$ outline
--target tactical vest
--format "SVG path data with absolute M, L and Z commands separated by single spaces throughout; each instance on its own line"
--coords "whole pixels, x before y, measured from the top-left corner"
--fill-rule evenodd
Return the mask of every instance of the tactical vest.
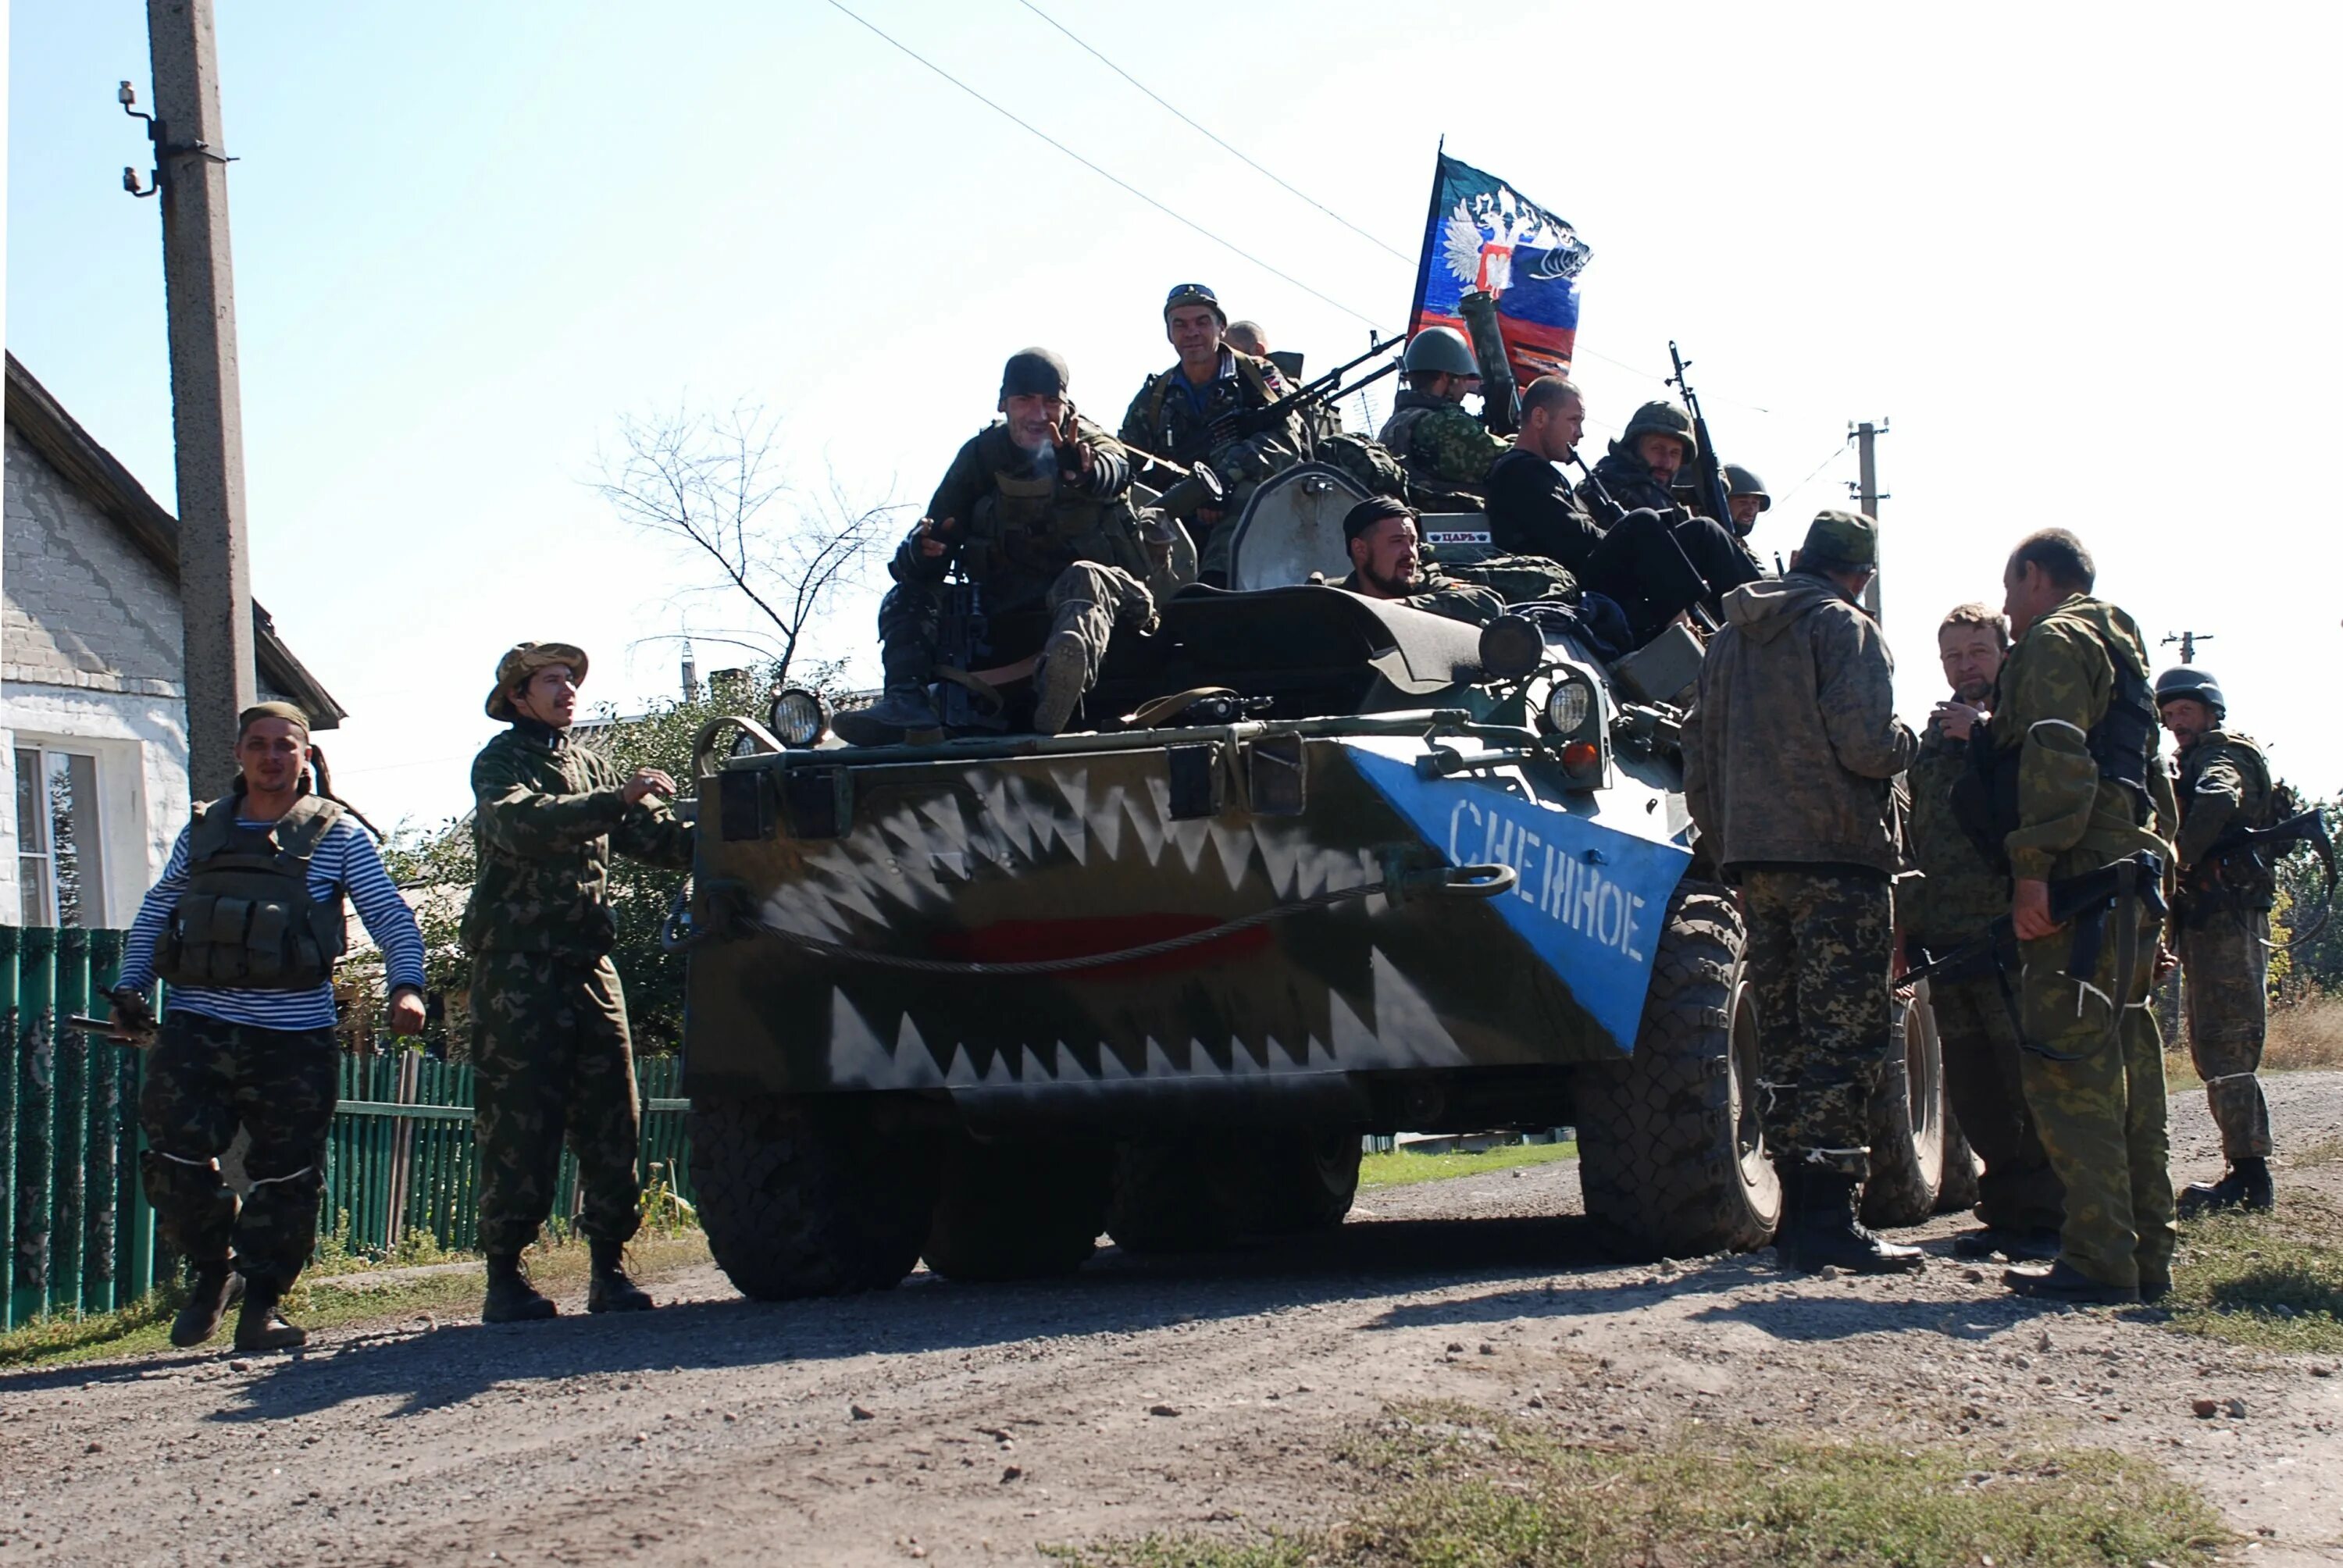
M 2102 780 L 2121 786 L 2131 796 L 2135 825 L 2145 825 L 2153 817 L 2153 800 L 2147 785 L 2150 769 L 2156 766 L 2160 723 L 2148 678 L 2111 649 L 2107 650 L 2115 678 L 2106 712 L 2086 734 L 2086 746 Z M 1996 745 L 1989 719 L 1974 729 L 1969 748 L 1971 770 L 1955 783 L 1952 800 L 1956 819 L 1989 864 L 1998 874 L 2011 874 L 2006 839 L 2022 825 L 2019 799 L 2019 774 L 2024 745 Z
M 1144 426 L 1151 441 L 1161 442 L 1152 449 L 1175 461 L 1194 462 L 1207 455 L 1202 451 L 1182 449 L 1182 445 L 1172 440 L 1174 433 L 1166 420 L 1170 391 L 1180 368 L 1175 366 L 1149 378 Z M 1252 399 L 1239 398 L 1240 408 L 1263 407 L 1283 396 L 1272 388 L 1267 379 L 1267 362 L 1231 350 L 1239 382 L 1252 393 Z
M 976 505 L 972 535 L 984 542 L 986 558 L 974 575 L 986 578 L 1002 569 L 1040 578 L 1045 584 L 1078 559 L 1095 556 L 1104 564 L 1125 564 L 1106 536 L 1119 528 L 1135 534 L 1137 523 L 1125 497 L 1101 498 L 1060 484 L 1051 457 L 1039 475 L 1031 470 L 1030 457 L 1008 440 L 1004 426 L 995 425 L 984 432 L 982 454 L 991 467 L 992 490 Z
M 189 838 L 187 882 L 156 947 L 155 973 L 170 986 L 303 991 L 328 981 L 346 944 L 341 900 L 320 902 L 310 895 L 307 875 L 317 847 L 344 814 L 339 804 L 307 793 L 277 821 L 250 828 L 236 820 L 242 795 L 230 795 L 201 809 Z

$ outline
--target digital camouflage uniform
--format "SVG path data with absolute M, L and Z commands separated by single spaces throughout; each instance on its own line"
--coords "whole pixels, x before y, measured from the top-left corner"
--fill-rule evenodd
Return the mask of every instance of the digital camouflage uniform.
M 988 617 L 1039 608 L 1051 612 L 1050 636 L 1063 636 L 1086 659 L 1081 688 L 1090 689 L 1115 626 L 1151 627 L 1154 603 L 1146 581 L 1152 569 L 1128 499 L 1131 467 L 1122 446 L 1084 418 L 1076 420 L 1080 437 L 1095 454 L 1087 483 L 1066 479 L 1054 447 L 1031 454 L 1018 447 L 998 420 L 962 446 L 930 500 L 928 516 L 939 522 L 950 518 L 961 527 L 956 548 L 933 558 L 921 553 L 917 532 L 906 537 L 889 567 L 896 584 L 881 602 L 879 622 L 887 681 L 928 682 L 935 667 L 941 586 L 955 563 L 981 590 Z
M 2017 1038 L 1999 980 L 1989 970 L 1941 975 L 1927 983 L 1939 1040 L 1947 1096 L 1968 1141 L 1985 1163 L 1976 1215 L 1987 1226 L 2019 1231 L 2056 1231 L 2063 1216 L 2063 1190 L 2036 1132 L 2024 1098 Z M 1950 801 L 1954 784 L 1969 770 L 1967 742 L 1949 739 L 1933 720 L 1923 733 L 1908 777 L 1911 799 L 1909 830 L 1913 854 L 1924 877 L 1899 898 L 1899 919 L 1908 939 L 1934 954 L 1944 953 L 1981 934 L 2010 908 L 2010 880 L 1992 868 L 1956 819 Z
M 2268 953 L 2268 913 L 2275 901 L 2275 881 L 2245 856 L 2235 857 L 2217 869 L 2204 864 L 2217 839 L 2230 829 L 2269 826 L 2272 789 L 2268 763 L 2257 744 L 2241 735 L 2216 729 L 2179 754 L 2177 792 L 2182 819 L 2176 849 L 2185 891 L 2178 907 L 2177 950 L 2183 965 L 2185 1017 L 2190 1050 L 2228 1161 L 2270 1156 L 2272 1147 L 2268 1106 L 2257 1075 L 2265 1040 Z
M 1458 403 L 1411 387 L 1401 391 L 1377 440 L 1403 464 L 1412 482 L 1436 510 L 1443 501 L 1457 499 L 1478 503 L 1492 464 L 1512 449 L 1512 442 L 1491 433 Z
M 1869 1103 L 1896 1039 L 1890 983 L 1894 943 L 1891 879 L 1901 865 L 1890 782 L 1911 762 L 1916 739 L 1894 715 L 1893 662 L 1875 622 L 1829 578 L 1804 572 L 1741 587 L 1725 598 L 1726 625 L 1710 643 L 1684 736 L 1687 804 L 1710 858 L 1740 890 L 1748 927 L 1747 970 L 1755 990 L 1766 1136 L 1779 1152 L 1860 1181 L 1868 1173 Z M 1869 523 L 1825 512 L 1814 526 L 1855 559 L 1871 559 Z
M 516 1254 L 533 1241 L 550 1211 L 565 1132 L 578 1162 L 582 1202 L 578 1229 L 591 1241 L 623 1244 L 639 1226 L 639 1111 L 627 1018 L 618 976 L 608 957 L 616 930 L 607 878 L 611 851 L 675 869 L 690 865 L 693 832 L 651 797 L 628 806 L 616 765 L 561 731 L 522 719 L 484 746 L 472 766 L 477 879 L 461 926 L 461 942 L 472 958 L 470 989 L 480 1176 L 480 1246 L 489 1254 Z
M 1118 435 L 1124 445 L 1185 465 L 1205 462 L 1229 488 L 1221 525 L 1213 526 L 1200 548 L 1201 571 L 1226 575 L 1231 528 L 1261 481 L 1305 459 L 1312 448 L 1312 437 L 1302 416 L 1289 410 L 1269 429 L 1226 437 L 1215 433 L 1213 424 L 1229 417 L 1262 409 L 1295 390 L 1273 364 L 1223 347 L 1222 372 L 1193 397 L 1178 364 L 1148 377 L 1130 405 Z
M 2157 932 L 2153 918 L 2143 910 L 2109 915 L 2140 920 L 2142 953 L 2127 992 L 2116 996 L 2119 942 L 2110 929 L 2091 986 L 2067 977 L 2073 930 L 2020 942 L 2017 988 L 2023 1083 L 2037 1132 L 2066 1191 L 2060 1261 L 2101 1284 L 2119 1289 L 2168 1284 L 2176 1237 L 2161 1044 L 2149 997 Z M 2159 766 L 2147 769 L 2152 811 L 2127 787 L 2104 778 L 2086 738 L 2108 714 L 2119 659 L 2144 686 L 2147 669 L 2145 645 L 2132 618 L 2113 606 L 2077 593 L 2027 628 L 2003 666 L 1990 732 L 1996 750 L 2017 749 L 2017 827 L 2005 839 L 2015 879 L 2049 880 L 2075 876 L 2146 849 L 2169 864 L 2172 852 L 2157 829 L 2174 816 L 2169 779 Z

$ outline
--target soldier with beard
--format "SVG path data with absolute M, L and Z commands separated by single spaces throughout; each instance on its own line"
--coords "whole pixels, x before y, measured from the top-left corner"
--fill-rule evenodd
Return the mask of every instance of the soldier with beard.
M 2056 1256 L 2064 1192 L 2038 1138 L 2024 1098 L 2016 1033 L 1998 980 L 1988 970 L 1937 976 L 1928 983 L 1948 1098 L 1962 1128 L 1985 1163 L 1976 1213 L 1985 1228 L 1954 1238 L 1956 1256 L 2042 1261 Z M 1970 770 L 1971 735 L 1987 713 L 2008 644 L 2006 621 L 1984 604 L 1966 604 L 1948 612 L 1938 629 L 1939 656 L 1953 695 L 1932 713 L 1909 770 L 1911 847 L 1924 878 L 1899 892 L 1898 922 L 1908 939 L 1933 951 L 1948 951 L 1988 927 L 2010 905 L 2010 879 L 1989 863 L 1954 815 L 1955 784 Z
M 1599 524 L 1609 528 L 1626 512 L 1647 508 L 1672 518 L 1688 515 L 1677 501 L 1673 487 L 1677 473 L 1689 467 L 1697 454 L 1693 423 L 1687 411 L 1667 400 L 1654 400 L 1638 407 L 1623 433 L 1579 487 L 1578 495 Z
M 919 522 L 889 565 L 895 583 L 879 609 L 886 691 L 866 716 L 870 725 L 895 730 L 933 729 L 940 722 L 930 698 L 942 604 L 940 588 L 954 564 L 983 589 L 988 614 L 1045 607 L 1053 618 L 1034 676 L 1036 729 L 1052 734 L 1062 729 L 1094 680 L 1110 636 L 1117 625 L 1151 630 L 1157 617 L 1145 580 L 1151 567 L 1128 497 L 1132 467 L 1123 446 L 1072 409 L 1066 363 L 1049 349 L 1031 347 L 1011 356 L 1004 367 L 997 420 L 961 447 Z
M 1355 505 L 1344 517 L 1343 530 L 1353 569 L 1337 587 L 1365 598 L 1399 603 L 1449 618 L 1483 626 L 1504 611 L 1505 600 L 1492 588 L 1453 581 L 1427 568 L 1421 558 L 1416 510 L 1389 497 L 1373 497 Z

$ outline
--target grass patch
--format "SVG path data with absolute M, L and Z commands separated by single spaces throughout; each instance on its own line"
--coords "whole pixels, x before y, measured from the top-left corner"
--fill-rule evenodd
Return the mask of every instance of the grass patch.
M 2263 1066 L 2268 1071 L 2343 1068 L 2343 996 L 2317 993 L 2272 1010 L 2268 1016 Z
M 2268 1214 L 2221 1213 L 2184 1225 L 2172 1298 L 2173 1326 L 2181 1331 L 2257 1349 L 2298 1353 L 2343 1353 L 2343 1214 L 2321 1196 L 2283 1190 L 2277 1209 Z
M 484 1286 L 480 1271 L 468 1267 L 447 1272 L 404 1275 L 383 1270 L 305 1274 L 283 1304 L 288 1320 L 312 1330 L 428 1314 L 477 1312 Z M 112 1314 L 52 1317 L 0 1335 L 0 1369 L 23 1369 L 167 1350 L 169 1323 L 178 1299 L 158 1292 L 146 1301 Z M 640 1236 L 629 1246 L 629 1270 L 646 1281 L 709 1261 L 704 1238 L 689 1231 L 679 1236 Z M 534 1248 L 529 1255 L 530 1274 L 541 1286 L 573 1286 L 586 1278 L 590 1261 L 587 1245 L 575 1241 Z M 234 1322 L 233 1311 L 211 1349 L 226 1351 Z
M 1899 1568 L 1972 1568 L 1982 1560 L 2073 1568 L 2083 1565 L 2205 1563 L 2228 1535 L 2215 1509 L 2150 1463 L 2104 1451 L 2069 1448 L 1988 1449 L 1806 1441 L 1720 1448 L 1677 1441 L 1637 1452 L 1572 1443 L 1546 1430 L 1478 1411 L 1434 1408 L 1392 1418 L 1346 1448 L 1370 1501 L 1353 1519 L 1327 1530 L 1235 1543 L 1173 1535 L 1057 1552 L 1061 1560 L 1102 1568 L 1281 1568 L 1309 1563 L 1338 1568 L 1527 1568 L 1669 1563 L 1896 1565 Z
M 1403 1151 L 1363 1156 L 1359 1184 L 1362 1190 L 1396 1186 L 1460 1177 L 1575 1158 L 1578 1151 L 1574 1141 L 1538 1145 L 1523 1144 L 1507 1145 L 1473 1152 L 1411 1153 Z

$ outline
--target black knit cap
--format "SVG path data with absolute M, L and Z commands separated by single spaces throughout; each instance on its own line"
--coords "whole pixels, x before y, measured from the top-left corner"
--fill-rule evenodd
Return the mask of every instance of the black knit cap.
M 1419 515 L 1416 510 L 1396 498 L 1384 496 L 1374 496 L 1360 502 L 1347 512 L 1342 526 L 1346 543 L 1355 540 L 1384 520 L 1395 518 L 1416 518 Z
M 1010 356 L 1004 367 L 1001 394 L 1002 399 L 1013 396 L 1061 396 L 1070 386 L 1070 373 L 1064 358 L 1050 349 L 1037 346 L 1023 348 Z

